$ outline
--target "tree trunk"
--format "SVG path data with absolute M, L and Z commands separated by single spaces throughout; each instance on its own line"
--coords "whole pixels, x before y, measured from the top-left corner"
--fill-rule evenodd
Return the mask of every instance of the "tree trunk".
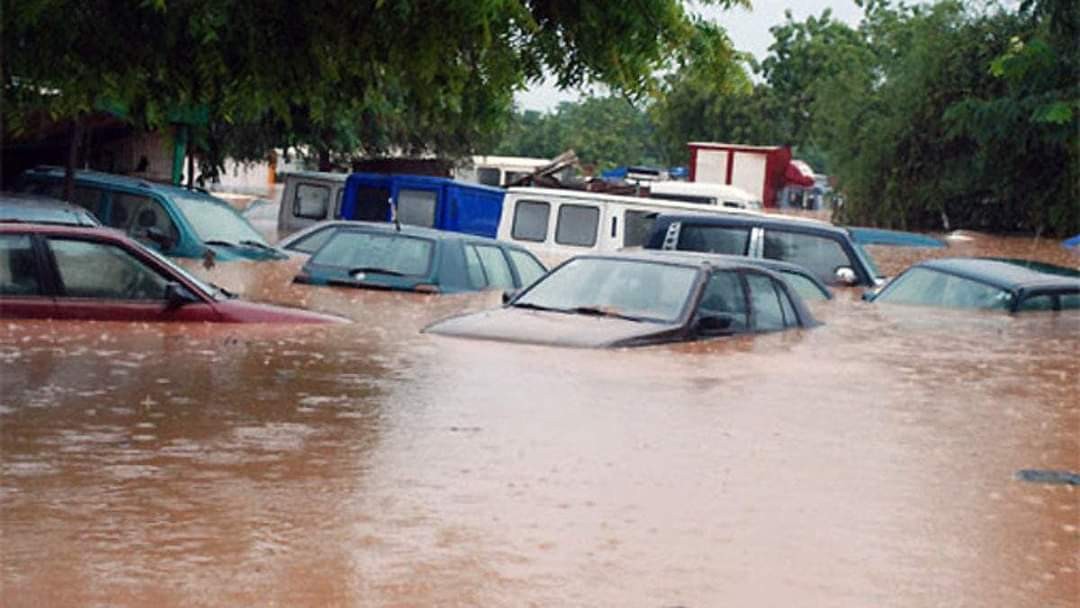
M 65 166 L 65 174 L 63 186 L 63 199 L 69 202 L 73 200 L 74 192 L 74 172 L 78 159 L 79 146 L 83 137 L 83 125 L 81 117 L 78 117 L 72 121 L 72 127 L 67 158 Z

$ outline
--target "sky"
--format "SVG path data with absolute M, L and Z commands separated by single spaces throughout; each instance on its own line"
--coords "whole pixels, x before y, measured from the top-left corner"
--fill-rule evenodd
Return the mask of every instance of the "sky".
M 715 7 L 699 7 L 697 12 L 724 27 L 733 41 L 736 49 L 750 53 L 760 60 L 764 58 L 773 39 L 768 29 L 785 21 L 785 10 L 790 10 L 795 21 L 801 21 L 812 15 L 819 16 L 826 9 L 831 9 L 833 18 L 855 26 L 863 14 L 852 0 L 751 0 L 752 10 L 737 8 L 725 11 Z M 516 95 L 515 100 L 524 109 L 543 111 L 550 111 L 562 101 L 574 101 L 588 93 L 577 90 L 560 91 L 551 82 L 544 82 Z

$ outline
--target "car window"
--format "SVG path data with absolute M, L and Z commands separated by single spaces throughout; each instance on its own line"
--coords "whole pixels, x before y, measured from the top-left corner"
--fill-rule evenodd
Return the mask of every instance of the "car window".
M 766 276 L 747 272 L 746 277 L 749 289 L 754 331 L 770 331 L 785 328 L 785 321 L 782 306 L 777 291 L 771 278 Z
M 917 267 L 908 270 L 896 278 L 874 300 L 878 301 L 901 304 L 938 306 L 960 308 L 977 308 L 1000 309 L 1007 308 L 1011 300 L 1011 294 L 1000 289 L 968 279 L 926 268 Z
M 819 285 L 809 278 L 796 272 L 784 271 L 780 271 L 781 274 L 791 288 L 801 297 L 805 300 L 825 300 L 829 299 L 829 294 L 825 293 Z
M 600 208 L 584 205 L 571 205 L 563 204 L 559 209 L 556 231 L 555 242 L 559 244 L 584 247 L 592 247 L 596 242 Z
M 102 211 L 103 191 L 99 189 L 85 186 L 75 186 L 72 198 L 70 202 L 83 208 L 100 219 L 104 215 Z M 61 197 L 63 192 L 62 184 L 55 187 L 57 198 Z
M 550 204 L 545 202 L 529 201 L 518 201 L 515 206 L 512 233 L 512 238 L 519 240 L 542 242 L 546 240 L 547 236 L 550 211 Z
M 501 174 L 500 170 L 498 168 L 482 167 L 477 169 L 477 179 L 478 183 L 491 186 L 501 186 L 500 180 Z
M 122 192 L 113 192 L 108 222 L 109 226 L 126 231 L 130 236 L 147 244 L 159 244 L 149 237 L 150 231 L 155 228 L 168 238 L 174 245 L 179 239 L 179 231 L 162 206 L 155 200 L 150 197 Z
M 315 253 L 308 264 L 331 266 L 347 269 L 377 269 L 408 276 L 428 276 L 435 243 L 430 239 L 408 236 L 396 233 L 385 233 L 337 230 L 324 246 Z
M 20 187 L 20 191 L 29 193 L 36 194 L 58 199 L 62 199 L 63 189 L 62 184 L 57 182 L 46 181 L 28 180 Z
M 644 246 L 652 229 L 658 214 L 655 212 L 644 211 L 626 210 L 624 216 L 623 247 L 640 247 Z
M 248 241 L 266 245 L 265 239 L 241 216 L 228 205 L 215 199 L 192 196 L 171 195 L 172 197 L 198 237 L 202 242 L 219 241 L 237 244 Z
M 1038 295 L 1030 296 L 1021 301 L 1017 309 L 1019 311 L 1039 311 L 1054 310 L 1056 296 L 1053 294 L 1040 294 Z
M 699 315 L 727 316 L 732 318 L 731 330 L 745 330 L 748 326 L 747 322 L 748 318 L 745 294 L 737 273 L 730 271 L 718 271 L 711 275 L 705 287 L 699 307 Z
M 294 241 L 287 246 L 286 249 L 303 253 L 312 253 L 320 248 L 333 234 L 338 227 L 336 226 L 327 226 L 314 231 Z
M 330 190 L 327 186 L 303 183 L 299 183 L 296 187 L 292 207 L 294 216 L 311 219 L 325 219 L 329 208 Z
M 511 289 L 515 287 L 512 273 L 506 260 L 500 248 L 492 246 L 477 245 L 475 247 L 483 264 L 489 287 L 501 289 Z
M 354 220 L 384 222 L 389 219 L 389 200 L 390 194 L 388 189 L 384 188 L 364 186 L 357 189 L 355 215 Z
M 785 327 L 790 327 L 798 325 L 798 318 L 790 298 L 783 286 L 773 281 L 782 309 L 784 317 L 784 321 Z
M 1060 294 L 1060 310 L 1076 310 L 1080 309 L 1080 292 L 1074 292 L 1070 293 L 1066 293 Z
M 680 231 L 677 249 L 684 250 L 737 255 L 745 255 L 747 251 L 747 245 L 749 241 L 750 229 L 729 227 L 687 224 L 682 224 Z
M 471 286 L 477 289 L 482 289 L 487 286 L 487 278 L 484 272 L 483 264 L 475 247 L 471 245 L 465 245 L 464 249 L 467 272 Z
M 510 258 L 516 269 L 521 282 L 522 287 L 530 285 L 545 274 L 547 272 L 543 265 L 533 256 L 527 252 L 515 249 L 507 249 Z
M 62 292 L 66 297 L 135 300 L 162 300 L 165 296 L 165 288 L 169 281 L 119 246 L 105 243 L 49 237 L 48 242 L 53 254 L 62 285 Z
M 406 189 L 402 189 L 398 191 L 397 202 L 397 218 L 400 223 L 428 227 L 434 227 L 435 223 L 437 193 L 433 191 Z
M 855 265 L 837 241 L 823 236 L 767 229 L 764 238 L 764 258 L 776 259 L 795 263 L 806 268 L 827 283 L 836 283 L 835 272 L 838 267 L 848 267 L 855 270 Z
M 17 235 L 7 234 L 0 236 L 0 295 L 17 296 L 30 296 L 42 293 L 41 286 L 30 235 Z

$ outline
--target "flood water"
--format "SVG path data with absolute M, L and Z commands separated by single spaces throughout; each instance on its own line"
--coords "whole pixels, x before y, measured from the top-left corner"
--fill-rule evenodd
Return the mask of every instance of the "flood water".
M 1019 481 L 1020 469 L 1080 471 L 1080 317 L 1057 312 L 1011 316 L 872 307 L 850 292 L 812 308 L 825 325 L 814 330 L 673 346 L 598 352 L 456 340 L 417 333 L 425 323 L 460 310 L 496 305 L 499 296 L 436 297 L 291 286 L 292 263 L 223 265 L 201 273 L 250 296 L 349 315 L 355 324 L 330 327 L 260 327 L 38 322 L 0 322 L 0 603 L 4 606 L 904 606 L 1076 606 L 1080 591 L 1080 486 Z M 936 255 L 1004 255 L 1033 258 L 1076 267 L 1080 259 L 1051 241 L 975 235 Z M 894 273 L 928 251 L 872 248 L 884 271 Z

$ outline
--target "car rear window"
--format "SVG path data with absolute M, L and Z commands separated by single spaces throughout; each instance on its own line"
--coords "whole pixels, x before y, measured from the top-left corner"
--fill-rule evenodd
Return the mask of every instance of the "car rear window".
M 309 264 L 344 268 L 349 270 L 362 268 L 383 270 L 408 276 L 428 276 L 435 243 L 430 239 L 393 233 L 382 233 L 338 230 L 310 259 Z
M 298 183 L 296 189 L 293 204 L 293 216 L 311 219 L 325 219 L 329 208 L 330 190 L 327 186 L 303 183 Z
M 327 226 L 316 230 L 294 241 L 285 248 L 292 251 L 310 254 L 322 247 L 338 228 L 338 226 Z

